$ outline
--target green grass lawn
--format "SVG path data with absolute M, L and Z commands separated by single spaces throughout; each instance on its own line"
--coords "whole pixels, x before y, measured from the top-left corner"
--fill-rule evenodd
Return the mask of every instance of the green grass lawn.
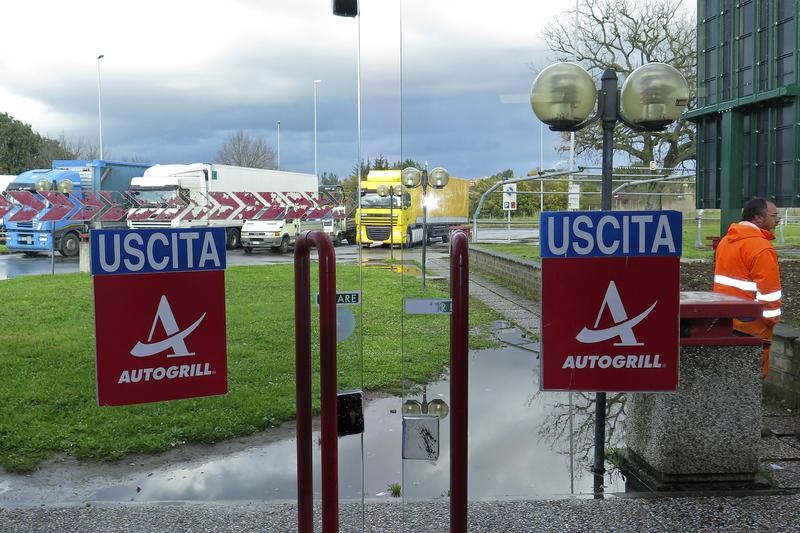
M 689 259 L 713 259 L 713 252 L 710 237 L 719 236 L 719 220 L 706 220 L 701 224 L 700 238 L 701 248 L 696 247 L 698 240 L 697 221 L 693 220 L 684 220 L 682 234 L 682 257 Z M 474 246 L 526 259 L 538 260 L 540 252 L 538 244 L 522 243 L 479 243 Z M 784 243 L 778 242 L 778 232 L 776 228 L 776 239 L 773 243 L 780 253 L 780 248 L 800 248 L 800 225 L 794 224 L 788 224 L 783 227 Z
M 294 418 L 295 390 L 293 265 L 275 265 L 256 267 L 230 267 L 226 273 L 226 288 L 229 394 L 224 396 L 118 407 L 96 406 L 94 327 L 91 278 L 85 274 L 22 277 L 0 282 L 3 319 L 0 323 L 0 361 L 4 373 L 0 385 L 0 464 L 10 471 L 30 471 L 53 453 L 64 453 L 81 459 L 113 460 L 135 452 L 155 453 L 190 442 L 211 443 L 261 430 Z M 383 270 L 365 270 L 362 281 L 357 267 L 340 265 L 337 269 L 337 290 L 362 289 L 365 296 L 362 308 L 363 346 L 358 332 L 338 346 L 339 389 L 400 390 L 405 380 L 420 384 L 441 374 L 449 358 L 448 315 L 402 316 L 403 297 L 447 297 L 445 284 L 431 281 L 423 294 L 418 279 Z M 479 301 L 471 301 L 470 316 L 471 332 L 470 348 L 496 346 L 486 326 L 499 317 Z M 313 306 L 315 409 L 319 409 L 317 307 Z M 316 293 L 316 264 L 312 269 L 312 295 Z

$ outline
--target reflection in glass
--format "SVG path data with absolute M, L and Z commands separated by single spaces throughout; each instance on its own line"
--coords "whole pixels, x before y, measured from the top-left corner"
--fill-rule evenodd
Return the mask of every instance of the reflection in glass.
M 360 206 L 364 208 L 388 208 L 392 207 L 399 208 L 401 207 L 401 196 L 397 195 L 392 195 L 382 196 L 376 192 L 371 192 L 363 191 L 361 197 L 361 202 Z

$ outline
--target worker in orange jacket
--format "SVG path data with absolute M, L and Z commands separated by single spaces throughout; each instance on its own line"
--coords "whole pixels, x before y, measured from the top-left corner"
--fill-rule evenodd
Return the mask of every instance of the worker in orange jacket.
M 715 271 L 713 291 L 754 300 L 762 304 L 762 316 L 752 320 L 733 320 L 734 329 L 763 339 L 762 362 L 762 378 L 766 378 L 769 368 L 769 354 L 774 327 L 779 321 L 781 313 L 781 302 L 782 294 L 777 254 L 770 241 L 775 238 L 773 231 L 780 219 L 775 204 L 762 198 L 754 198 L 746 203 L 743 208 L 741 222 L 732 224 L 723 238 L 719 242 L 715 255 Z

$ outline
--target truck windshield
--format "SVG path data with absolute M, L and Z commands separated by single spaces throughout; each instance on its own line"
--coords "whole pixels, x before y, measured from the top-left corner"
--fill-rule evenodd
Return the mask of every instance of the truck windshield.
M 397 208 L 401 208 L 401 196 L 398 195 L 382 197 L 375 192 L 363 192 L 361 196 L 361 207 L 366 208 L 390 208 L 393 199 L 393 207 Z
M 151 205 L 174 204 L 178 197 L 178 191 L 174 188 L 132 188 L 131 193 L 142 205 Z

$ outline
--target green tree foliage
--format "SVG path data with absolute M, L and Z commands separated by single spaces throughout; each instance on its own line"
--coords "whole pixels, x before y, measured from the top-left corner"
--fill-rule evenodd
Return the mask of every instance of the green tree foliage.
M 32 130 L 31 126 L 15 119 L 7 113 L 1 113 L 0 118 L 0 174 L 8 174 L 12 175 L 36 168 L 50 168 L 53 159 L 70 159 L 74 156 L 65 149 L 59 141 L 43 137 Z
M 474 214 L 477 208 L 478 203 L 485 192 L 499 181 L 514 178 L 513 170 L 508 169 L 478 181 L 470 190 L 470 202 L 469 213 Z M 505 212 L 502 208 L 502 190 L 499 189 L 489 194 L 485 200 L 481 209 L 481 218 L 501 218 L 505 216 Z
M 568 184 L 562 175 L 553 179 L 545 178 L 539 181 L 537 172 L 531 171 L 527 175 L 538 178 L 528 181 L 517 182 L 517 209 L 511 216 L 518 217 L 537 217 L 543 205 L 544 211 L 558 211 L 567 209 L 568 199 Z M 470 190 L 470 213 L 475 213 L 478 203 L 485 192 L 498 182 L 515 178 L 512 170 L 508 169 L 477 182 Z M 505 218 L 507 213 L 502 207 L 503 193 L 501 187 L 490 193 L 485 200 L 481 210 L 481 218 Z
M 353 165 L 351 173 L 351 178 L 359 176 L 359 167 L 360 167 L 362 179 L 365 179 L 370 170 L 400 170 L 409 167 L 414 167 L 419 169 L 423 169 L 424 165 L 415 160 L 408 158 L 402 161 L 396 161 L 391 163 L 382 153 L 371 160 L 369 158 L 361 161 L 360 165 Z
M 319 180 L 321 185 L 340 185 L 341 181 L 337 174 L 327 172 L 323 172 L 320 176 Z

